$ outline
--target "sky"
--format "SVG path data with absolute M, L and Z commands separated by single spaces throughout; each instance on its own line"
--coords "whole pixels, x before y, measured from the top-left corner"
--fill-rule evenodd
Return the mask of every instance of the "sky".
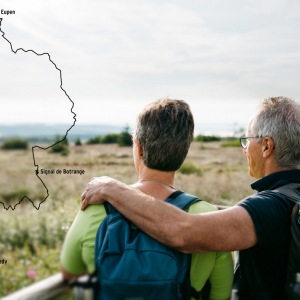
M 2 29 L 15 48 L 32 49 L 39 53 L 47 52 L 62 71 L 63 86 L 74 103 L 73 111 L 77 114 L 77 124 L 134 124 L 136 115 L 146 104 L 162 97 L 185 100 L 191 105 L 196 123 L 245 124 L 253 114 L 259 101 L 270 96 L 286 96 L 300 100 L 300 2 L 296 0 L 224 0 L 179 0 L 175 1 L 155 0 L 103 0 L 71 1 L 3 0 L 0 5 L 0 10 L 16 10 L 14 15 L 2 15 Z M 59 88 L 59 73 L 45 56 L 39 57 L 29 53 L 12 54 L 7 42 L 0 38 L 0 124 L 43 123 L 49 124 L 72 123 L 71 104 Z

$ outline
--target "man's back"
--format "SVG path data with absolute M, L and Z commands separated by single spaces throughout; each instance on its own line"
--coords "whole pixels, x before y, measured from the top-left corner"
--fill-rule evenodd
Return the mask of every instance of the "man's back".
M 288 183 L 293 182 L 300 183 L 300 169 L 291 170 L 274 173 L 256 181 L 251 185 L 253 189 L 257 189 L 258 193 L 247 198 L 238 203 L 237 205 L 244 207 L 250 215 L 253 221 L 256 231 L 258 239 L 258 243 L 254 247 L 250 248 L 254 255 L 258 270 L 261 276 L 266 288 L 270 294 L 272 299 L 284 299 L 284 289 L 290 245 L 290 218 L 294 205 L 294 203 L 284 199 L 280 195 L 266 192 L 265 191 L 277 188 Z M 236 285 L 239 277 L 243 278 L 243 265 L 240 270 L 236 270 L 235 281 Z M 248 294 L 249 287 L 247 282 L 243 290 Z

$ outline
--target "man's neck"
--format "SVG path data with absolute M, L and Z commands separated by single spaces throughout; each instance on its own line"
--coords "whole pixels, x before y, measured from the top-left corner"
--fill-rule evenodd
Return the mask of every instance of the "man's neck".
M 176 191 L 176 190 L 169 186 L 173 186 L 174 182 L 175 172 L 168 172 L 151 169 L 144 165 L 139 167 L 139 179 L 137 183 L 132 186 L 138 189 L 144 193 L 154 197 L 161 200 L 166 200 L 172 193 Z M 157 181 L 151 181 L 155 179 Z
M 277 172 L 288 170 L 296 169 L 295 167 L 291 167 L 289 166 L 285 167 L 281 167 L 277 165 L 277 164 L 273 162 L 273 163 L 266 164 L 266 166 L 263 171 L 261 178 Z

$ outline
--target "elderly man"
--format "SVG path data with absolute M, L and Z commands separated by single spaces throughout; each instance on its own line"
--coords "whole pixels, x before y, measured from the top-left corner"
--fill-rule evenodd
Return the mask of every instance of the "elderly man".
M 163 243 L 180 251 L 190 253 L 197 253 L 215 251 L 239 251 L 241 260 L 237 259 L 236 264 L 233 299 L 286 299 L 284 288 L 291 235 L 290 230 L 290 218 L 294 204 L 278 194 L 265 192 L 290 183 L 300 183 L 300 108 L 300 104 L 291 99 L 283 97 L 277 97 L 264 100 L 249 124 L 246 137 L 241 138 L 241 143 L 247 156 L 249 167 L 249 174 L 257 179 L 251 186 L 257 193 L 246 198 L 233 207 L 222 211 L 193 215 L 188 214 L 164 202 L 134 191 L 129 187 L 117 181 L 107 177 L 93 178 L 82 196 L 82 209 L 89 204 L 96 204 L 108 201 L 135 224 L 151 236 Z

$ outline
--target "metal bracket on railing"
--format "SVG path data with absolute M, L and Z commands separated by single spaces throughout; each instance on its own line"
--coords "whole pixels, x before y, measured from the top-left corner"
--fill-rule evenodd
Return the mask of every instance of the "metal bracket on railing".
M 73 288 L 74 294 L 74 300 L 94 300 L 95 298 L 95 293 L 98 287 L 98 280 L 96 276 L 94 275 L 85 275 L 75 279 L 71 280 L 68 284 L 69 284 L 69 286 Z

